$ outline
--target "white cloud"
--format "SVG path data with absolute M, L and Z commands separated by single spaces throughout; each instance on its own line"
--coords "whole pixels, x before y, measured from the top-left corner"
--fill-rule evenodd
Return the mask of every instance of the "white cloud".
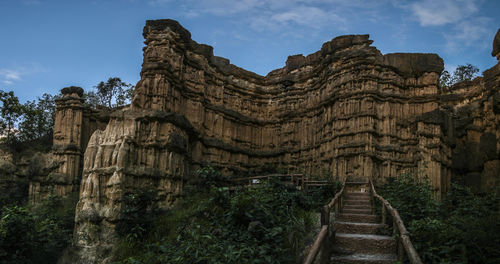
M 462 49 L 466 47 L 470 47 L 474 46 L 485 49 L 489 47 L 490 41 L 486 36 L 490 33 L 490 29 L 488 26 L 490 19 L 482 17 L 477 18 L 470 18 L 466 20 L 463 20 L 457 23 L 450 32 L 444 33 L 446 41 L 446 46 L 448 50 L 452 51 L 457 51 Z
M 7 85 L 9 85 L 13 84 L 14 81 L 17 81 L 21 80 L 21 76 L 22 74 L 21 72 L 17 70 L 5 69 L 0 69 L 0 77 L 2 78 L 2 82 Z
M 406 7 L 412 11 L 421 26 L 433 26 L 444 25 L 457 22 L 478 12 L 477 1 L 473 0 L 425 0 L 413 3 Z
M 6 85 L 11 85 L 16 82 L 23 81 L 25 77 L 34 74 L 47 72 L 49 71 L 47 68 L 43 67 L 37 63 L 30 63 L 32 64 L 27 64 L 23 66 L 12 67 L 6 68 L 0 68 L 0 81 Z
M 159 6 L 163 5 L 166 7 L 176 4 L 181 7 L 181 14 L 187 18 L 195 18 L 203 16 L 208 16 L 230 18 L 235 18 L 233 23 L 239 23 L 250 26 L 252 30 L 261 32 L 263 31 L 280 32 L 280 34 L 292 34 L 291 30 L 295 32 L 300 37 L 304 37 L 303 33 L 309 31 L 334 27 L 338 29 L 346 31 L 348 25 L 347 20 L 353 18 L 348 14 L 353 14 L 357 15 L 363 12 L 372 12 L 374 7 L 379 5 L 386 4 L 388 0 L 375 1 L 361 0 L 236 0 L 148 0 L 148 3 Z M 368 17 L 373 18 L 376 17 L 371 13 Z

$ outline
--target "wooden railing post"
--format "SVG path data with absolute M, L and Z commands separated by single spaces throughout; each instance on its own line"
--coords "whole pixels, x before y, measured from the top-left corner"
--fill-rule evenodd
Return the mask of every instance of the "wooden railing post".
M 381 211 L 382 217 L 382 224 L 385 225 L 386 223 L 386 208 L 384 203 L 382 203 L 382 213 Z
M 399 261 L 403 261 L 404 252 L 404 248 L 403 247 L 401 235 L 400 235 L 397 240 L 398 259 Z
M 321 225 L 323 226 L 327 225 L 327 233 L 325 239 L 322 244 L 320 254 L 320 262 L 321 264 L 325 264 L 329 262 L 330 256 L 330 251 L 329 253 L 330 245 L 330 206 L 326 205 L 322 207 L 321 214 Z

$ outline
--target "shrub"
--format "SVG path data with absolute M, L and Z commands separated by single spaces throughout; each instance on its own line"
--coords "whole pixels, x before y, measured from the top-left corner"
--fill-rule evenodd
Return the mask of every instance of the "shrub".
M 0 221 L 0 263 L 56 263 L 63 249 L 70 244 L 73 228 L 75 201 L 73 197 L 63 199 L 58 197 L 50 197 L 47 201 L 36 207 L 31 210 L 29 208 L 18 206 L 3 206 Z
M 116 260 L 120 263 L 292 263 L 296 261 L 305 245 L 306 238 L 311 234 L 312 228 L 317 220 L 314 213 L 310 211 L 310 203 L 303 201 L 308 196 L 297 190 L 295 186 L 272 180 L 255 188 L 243 189 L 233 191 L 212 185 L 211 189 L 191 187 L 185 188 L 184 197 L 170 210 L 147 217 L 152 217 L 151 221 L 144 219 L 152 224 L 149 232 L 140 243 L 122 243 L 117 251 Z M 213 170 L 209 169 L 210 175 L 214 175 Z
M 500 250 L 498 246 L 500 242 L 500 215 L 498 209 L 499 199 L 496 194 L 475 194 L 469 189 L 463 186 L 452 184 L 452 188 L 447 195 L 443 197 L 443 202 L 439 203 L 433 199 L 432 190 L 428 182 L 415 180 L 408 175 L 403 175 L 396 179 L 390 178 L 385 185 L 381 188 L 380 192 L 399 212 L 411 235 L 412 241 L 424 263 L 498 263 L 500 259 Z

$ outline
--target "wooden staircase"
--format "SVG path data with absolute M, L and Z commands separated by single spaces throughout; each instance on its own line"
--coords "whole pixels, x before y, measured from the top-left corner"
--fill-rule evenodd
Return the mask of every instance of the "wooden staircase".
M 397 245 L 396 241 L 393 237 L 379 234 L 381 229 L 386 228 L 386 225 L 378 223 L 378 217 L 372 212 L 376 211 L 372 207 L 369 182 L 346 182 L 345 197 L 340 212 L 335 218 L 334 224 L 335 234 L 335 241 L 332 248 L 332 255 L 329 263 L 375 263 L 379 264 L 393 263 L 397 261 Z

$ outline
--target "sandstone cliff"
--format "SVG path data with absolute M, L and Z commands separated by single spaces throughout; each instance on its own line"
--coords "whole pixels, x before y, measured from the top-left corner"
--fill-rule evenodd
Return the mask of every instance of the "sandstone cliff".
M 116 237 L 114 227 L 119 217 L 123 195 L 138 188 L 152 188 L 158 191 L 158 205 L 166 208 L 182 190 L 182 185 L 193 170 L 206 163 L 216 164 L 228 174 L 254 170 L 266 164 L 292 171 L 302 171 L 308 174 L 327 174 L 342 179 L 350 175 L 370 176 L 382 178 L 409 172 L 428 176 L 439 193 L 447 189 L 450 181 L 452 164 L 452 146 L 447 139 L 447 123 L 452 116 L 440 109 L 441 99 L 438 84 L 443 65 L 442 59 L 434 54 L 382 54 L 374 47 L 368 35 L 351 35 L 338 37 L 324 44 L 320 51 L 306 56 L 300 55 L 290 56 L 285 67 L 261 76 L 234 66 L 228 60 L 213 55 L 212 47 L 197 43 L 191 39 L 190 33 L 173 20 L 147 21 L 143 34 L 145 39 L 144 57 L 141 80 L 137 83 L 132 104 L 129 108 L 115 112 L 104 130 L 96 130 L 92 135 L 85 152 L 79 202 L 77 206 L 75 240 L 78 249 L 76 257 L 80 263 L 108 262 Z

